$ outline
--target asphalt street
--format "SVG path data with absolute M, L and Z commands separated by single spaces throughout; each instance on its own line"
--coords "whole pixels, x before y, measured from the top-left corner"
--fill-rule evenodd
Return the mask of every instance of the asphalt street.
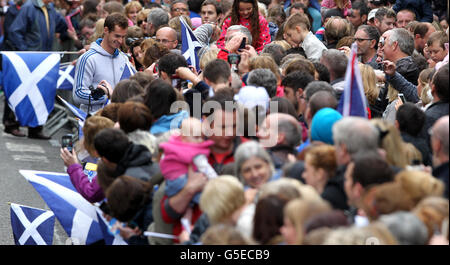
M 27 137 L 17 137 L 4 133 L 4 127 L 2 123 L 0 126 L 0 245 L 14 245 L 14 241 L 11 226 L 9 202 L 15 203 L 32 207 L 49 210 L 49 208 L 33 187 L 18 171 L 23 169 L 55 172 L 64 173 L 64 165 L 59 156 L 60 144 L 61 136 L 70 132 L 69 128 L 63 128 L 53 135 L 51 140 L 42 140 L 30 139 Z M 64 230 L 56 219 L 53 241 L 53 245 L 65 245 L 68 238 Z M 0 97 L 0 117 L 3 117 L 4 103 L 4 98 L 2 94 Z M 27 133 L 27 127 L 21 127 L 22 132 Z M 44 133 L 49 128 L 44 127 Z

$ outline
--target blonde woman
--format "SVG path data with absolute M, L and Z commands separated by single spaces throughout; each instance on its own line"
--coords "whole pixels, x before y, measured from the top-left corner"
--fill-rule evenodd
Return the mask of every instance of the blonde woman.
M 374 70 L 371 66 L 360 63 L 359 62 L 359 67 L 362 79 L 365 95 L 367 99 L 369 106 L 372 112 L 372 106 L 376 105 L 375 104 L 380 91 L 379 87 L 377 85 L 377 80 L 376 75 Z
M 434 196 L 429 196 L 419 202 L 412 212 L 427 226 L 428 234 L 428 239 L 431 239 L 436 232 L 447 236 L 445 229 L 448 233 L 449 204 L 449 200 L 442 197 Z M 445 220 L 447 220 L 447 225 L 445 228 Z
M 432 103 L 433 99 L 433 97 L 431 93 L 431 88 L 429 84 L 431 80 L 430 76 L 434 73 L 434 68 L 429 68 L 421 71 L 419 75 L 417 88 L 417 92 L 420 98 L 420 100 L 416 105 L 424 110 Z
M 430 196 L 442 196 L 444 192 L 444 184 L 441 180 L 437 179 L 430 174 L 426 172 L 417 170 L 406 170 L 398 173 L 395 177 L 395 182 L 398 182 L 405 191 L 411 198 L 415 205 L 419 203 L 423 199 Z
M 188 234 L 184 230 L 180 236 L 180 242 L 194 243 L 198 242 L 201 236 L 207 229 L 210 225 L 223 224 L 235 226 L 242 211 L 246 204 L 246 200 L 244 192 L 244 187 L 237 178 L 233 176 L 224 175 L 208 181 L 201 194 L 199 205 L 203 213 L 203 215 L 199 218 L 195 224 L 193 231 L 188 240 Z
M 149 12 L 150 14 L 150 9 L 141 9 L 137 15 L 137 23 L 134 25 L 140 26 L 143 31 L 145 36 L 148 36 L 149 34 L 148 30 L 147 29 L 147 19 Z
M 89 43 L 94 42 L 99 38 L 101 38 L 103 37 L 104 25 L 105 20 L 106 19 L 102 18 L 98 20 L 97 21 L 95 25 L 95 31 L 91 38 L 89 39 Z
M 338 228 L 333 230 L 327 235 L 325 241 L 324 239 L 323 245 L 369 245 L 375 243 L 381 245 L 397 245 L 398 243 L 396 239 L 385 225 L 379 222 L 374 222 L 365 227 L 357 227 L 357 226 Z
M 218 54 L 220 50 L 217 48 L 211 48 L 209 49 L 201 55 L 199 62 L 200 66 L 200 68 L 202 71 L 202 73 L 204 69 L 208 63 L 216 59 Z
M 129 26 L 132 26 L 137 25 L 137 21 L 138 13 L 142 10 L 142 6 L 140 2 L 138 1 L 131 1 L 126 4 L 124 8 L 125 10 L 125 15 L 127 16 L 128 20 Z
M 241 233 L 233 226 L 225 224 L 218 224 L 212 226 L 208 228 L 201 238 L 201 242 L 205 245 L 253 245 L 256 243 L 249 238 L 248 238 Z
M 246 200 L 245 201 L 244 187 L 236 177 L 225 175 L 209 181 L 205 187 L 200 198 L 200 208 L 208 217 L 211 224 L 225 223 L 234 225 L 236 222 L 240 212 L 245 204 Z
M 412 165 L 414 160 L 418 159 L 422 162 L 422 157 L 419 151 L 413 146 L 408 146 L 413 144 L 403 142 L 401 136 L 400 131 L 392 124 L 380 119 L 372 119 L 371 121 L 376 127 L 380 132 L 380 146 L 386 153 L 386 160 L 390 165 L 402 168 L 406 168 L 407 165 Z
M 284 223 L 280 230 L 285 242 L 290 245 L 302 245 L 305 233 L 304 227 L 308 219 L 318 214 L 326 212 L 331 211 L 331 206 L 323 200 L 316 200 L 294 199 L 287 203 L 284 209 Z

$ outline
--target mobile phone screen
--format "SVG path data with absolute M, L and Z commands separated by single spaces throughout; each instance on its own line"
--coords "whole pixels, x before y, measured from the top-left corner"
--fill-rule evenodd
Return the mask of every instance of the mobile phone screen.
M 239 48 L 238 47 L 238 51 L 243 50 L 241 49 L 245 49 L 246 43 L 246 38 L 245 36 L 242 40 L 242 41 Z
M 403 94 L 399 93 L 398 95 L 399 97 L 402 101 L 403 104 L 404 102 L 405 104 L 406 100 Z
M 68 150 L 68 151 L 72 152 L 73 145 L 72 138 L 72 137 L 67 136 L 63 136 L 61 140 L 61 144 L 62 148 L 67 148 Z

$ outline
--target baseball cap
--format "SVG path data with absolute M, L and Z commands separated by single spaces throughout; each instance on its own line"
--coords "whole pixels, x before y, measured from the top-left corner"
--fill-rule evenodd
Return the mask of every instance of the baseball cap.
M 369 12 L 368 16 L 368 20 L 374 19 L 375 17 L 376 11 L 377 13 L 378 7 L 377 9 L 373 9 Z

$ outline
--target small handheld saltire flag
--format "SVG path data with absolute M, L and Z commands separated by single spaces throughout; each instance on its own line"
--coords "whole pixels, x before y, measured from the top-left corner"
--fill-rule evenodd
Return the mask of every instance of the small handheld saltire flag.
M 14 239 L 16 245 L 52 245 L 55 220 L 54 212 L 11 203 L 10 207 L 11 223 Z
M 128 62 L 127 62 L 124 67 L 124 69 L 121 76 L 119 80 L 128 79 L 133 75 L 137 72 L 136 71 L 132 65 Z
M 62 98 L 63 97 L 57 96 L 60 101 L 74 114 L 77 118 L 84 122 L 87 116 L 87 115 L 85 112 L 71 104 Z
M 181 37 L 182 43 L 181 52 L 184 57 L 189 65 L 193 66 L 197 71 L 198 72 L 200 71 L 198 52 L 202 47 L 202 45 L 197 40 L 194 34 L 182 16 L 180 16 L 181 28 Z
M 61 173 L 25 170 L 18 171 L 30 182 L 53 212 L 67 234 L 71 238 L 75 241 L 88 245 L 94 243 L 103 239 L 103 235 L 100 227 L 98 221 L 95 207 L 80 195 L 72 184 L 68 175 Z
M 103 217 L 103 214 L 102 210 L 98 207 L 96 207 L 97 215 L 101 229 L 102 232 L 104 236 L 105 245 L 128 245 L 124 239 L 119 235 L 112 236 L 109 232 L 108 224 L 107 220 Z
M 60 55 L 55 53 L 6 52 L 2 52 L 3 88 L 9 105 L 14 112 L 19 123 L 23 126 L 36 127 L 46 123 L 49 113 L 54 109 L 54 101 L 59 70 Z
M 368 117 L 366 99 L 362 80 L 358 64 L 357 55 L 357 48 L 356 43 L 353 43 L 351 47 L 351 52 L 346 71 L 345 80 L 344 90 L 339 102 L 337 110 L 345 117 L 350 116 L 358 116 L 366 118 Z
M 74 85 L 75 67 L 74 65 L 70 64 L 62 66 L 61 66 L 59 70 L 59 76 L 57 82 L 57 89 L 64 90 L 72 90 Z

